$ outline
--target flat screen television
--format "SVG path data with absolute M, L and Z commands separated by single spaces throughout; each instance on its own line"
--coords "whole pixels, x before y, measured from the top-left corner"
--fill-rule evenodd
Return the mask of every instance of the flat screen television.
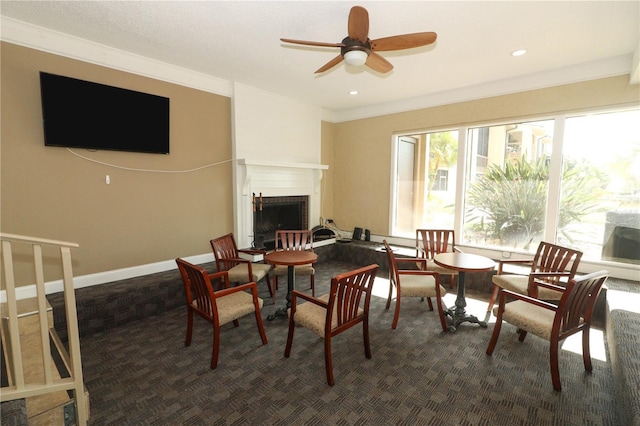
M 87 149 L 92 150 L 107 150 L 169 154 L 169 98 L 67 77 L 44 72 L 40 72 L 40 82 L 45 146 L 50 146 Z

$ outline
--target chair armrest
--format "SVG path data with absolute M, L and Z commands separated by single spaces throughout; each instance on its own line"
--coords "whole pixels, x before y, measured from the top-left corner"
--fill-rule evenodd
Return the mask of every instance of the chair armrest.
M 559 277 L 564 277 L 571 278 L 572 274 L 568 272 L 531 272 L 530 275 L 531 276 L 535 278 L 554 277 L 561 278 Z
M 420 270 L 400 270 L 398 271 L 399 275 L 430 275 L 435 277 L 439 282 L 439 273 L 434 271 Z
M 220 297 L 234 293 L 249 290 L 257 296 L 257 284 L 254 282 L 249 282 L 244 284 L 233 287 L 228 288 L 221 290 L 215 292 L 216 297 Z
M 396 256 L 396 262 L 399 263 L 414 263 L 423 264 L 426 268 L 427 259 L 418 257 L 416 258 L 397 258 Z
M 527 291 L 530 296 L 538 298 L 538 286 L 540 286 L 554 290 L 560 291 L 564 291 L 564 287 L 558 286 L 553 284 L 547 283 L 541 280 L 543 278 L 551 278 L 570 277 L 571 275 L 570 273 L 562 272 L 533 272 L 529 274 L 528 290 Z
M 294 316 L 296 311 L 297 305 L 297 298 L 299 297 L 305 300 L 321 307 L 328 310 L 328 302 L 325 302 L 314 297 L 308 295 L 297 290 L 293 290 L 291 293 L 290 306 L 290 321 L 294 321 Z
M 531 266 L 533 263 L 533 259 L 503 259 L 498 262 L 498 269 L 497 274 L 500 275 L 503 273 L 503 265 L 510 264 L 516 264 L 527 265 Z
M 228 258 L 224 259 L 221 259 L 220 262 L 223 263 L 229 263 L 235 266 L 236 264 L 245 263 L 249 264 L 252 263 L 250 260 L 241 258 Z
M 228 278 L 228 272 L 226 271 L 219 271 L 213 273 L 207 274 L 208 277 L 210 281 L 211 282 L 215 280 L 219 280 L 224 283 L 225 287 L 225 288 L 229 288 L 230 284 Z
M 294 303 L 294 296 L 299 297 L 307 301 L 315 304 L 324 308 L 328 308 L 328 302 L 323 301 L 319 299 L 309 295 L 301 292 L 297 290 L 294 290 L 291 294 L 292 298 L 291 296 L 292 307 Z
M 268 253 L 267 252 L 266 250 L 258 249 L 238 249 L 238 252 L 255 255 L 256 254 L 260 254 L 264 255 Z
M 511 298 L 518 299 L 537 306 L 554 311 L 557 311 L 557 306 L 551 303 L 547 302 L 525 295 L 518 293 L 513 292 L 509 290 L 502 290 L 500 293 L 499 310 L 504 310 L 505 300 L 507 296 Z
M 226 271 L 219 271 L 217 272 L 216 272 L 208 274 L 207 275 L 210 280 L 217 279 L 224 276 L 225 280 L 228 276 L 228 272 Z

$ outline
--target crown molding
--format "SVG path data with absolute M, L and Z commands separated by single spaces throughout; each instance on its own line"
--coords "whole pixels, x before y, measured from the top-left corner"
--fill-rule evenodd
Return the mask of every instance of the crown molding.
M 0 23 L 1 32 L 0 39 L 6 42 L 70 58 L 176 84 L 232 98 L 233 87 L 231 82 L 209 75 L 155 60 L 73 36 L 2 16 Z

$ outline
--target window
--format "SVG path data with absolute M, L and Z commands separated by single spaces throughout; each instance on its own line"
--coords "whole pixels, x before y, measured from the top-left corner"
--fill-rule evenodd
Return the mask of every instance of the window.
M 563 149 L 562 195 L 559 210 L 557 240 L 560 244 L 577 246 L 583 251 L 585 259 L 601 260 L 640 264 L 640 135 L 636 127 L 640 120 L 640 110 L 602 114 L 594 114 L 567 118 L 565 126 Z
M 597 264 L 602 261 L 611 262 L 605 267 L 632 272 L 628 264 L 640 265 L 640 133 L 636 130 L 640 119 L 640 108 L 497 124 L 491 123 L 474 127 L 406 135 L 396 138 L 397 150 L 394 167 L 399 178 L 394 179 L 392 237 L 414 238 L 416 228 L 423 227 L 455 228 L 460 244 L 466 245 L 472 253 L 475 248 L 501 253 L 534 252 L 539 242 L 543 240 L 578 249 L 584 253 L 582 261 Z M 463 141 L 464 155 L 458 156 L 458 139 Z
M 452 230 L 454 222 L 455 188 L 455 179 L 457 167 L 458 143 L 458 131 L 443 131 L 399 136 L 396 140 L 394 194 L 392 228 L 392 235 L 410 238 L 415 237 L 415 229 L 426 227 L 439 227 Z
M 546 210 L 549 188 L 549 159 L 551 155 L 553 132 L 553 120 L 533 122 L 516 123 L 468 129 L 468 152 L 466 168 L 464 215 L 462 241 L 469 244 L 494 247 L 501 250 L 531 250 L 544 238 Z

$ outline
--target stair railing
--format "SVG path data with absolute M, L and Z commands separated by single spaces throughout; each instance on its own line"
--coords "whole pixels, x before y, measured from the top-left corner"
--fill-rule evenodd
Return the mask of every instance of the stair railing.
M 9 386 L 2 387 L 0 394 L 0 402 L 2 402 L 60 391 L 74 391 L 77 425 L 87 425 L 88 415 L 88 406 L 84 389 L 76 306 L 71 257 L 71 248 L 78 248 L 79 244 L 3 233 L 0 233 L 6 297 L 6 319 L 3 318 L 3 330 L 8 338 L 4 349 Z M 13 263 L 12 246 L 15 243 L 31 245 L 33 250 L 33 260 L 36 282 L 36 293 L 42 354 L 43 381 L 36 383 L 25 383 L 25 379 L 18 321 L 18 313 Z M 69 350 L 67 351 L 48 319 L 43 267 L 42 246 L 51 246 L 59 248 L 62 267 L 68 343 Z M 50 337 L 53 341 L 71 377 L 63 378 L 54 377 L 52 370 L 53 363 L 51 354 Z

